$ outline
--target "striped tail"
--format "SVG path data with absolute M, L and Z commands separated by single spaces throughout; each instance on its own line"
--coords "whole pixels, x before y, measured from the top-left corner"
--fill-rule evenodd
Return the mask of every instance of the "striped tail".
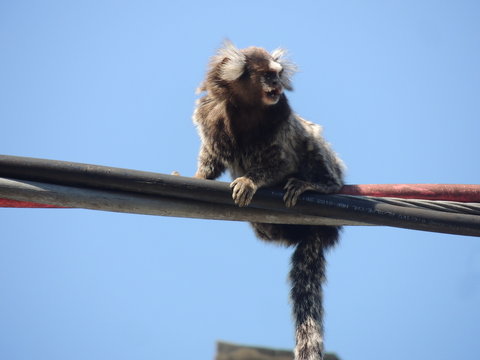
M 334 227 L 322 227 L 322 231 L 318 231 L 314 237 L 302 240 L 297 246 L 292 256 L 291 262 L 292 266 L 290 274 L 290 278 L 292 286 L 291 293 L 291 297 L 293 304 L 293 312 L 295 323 L 296 340 L 295 355 L 295 360 L 319 360 L 323 359 L 323 328 L 322 285 L 325 280 L 325 258 L 324 253 L 326 248 L 335 243 L 338 237 L 338 229 Z

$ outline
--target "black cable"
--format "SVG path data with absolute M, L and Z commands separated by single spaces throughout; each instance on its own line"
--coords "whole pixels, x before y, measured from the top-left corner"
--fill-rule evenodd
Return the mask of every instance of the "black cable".
M 149 215 L 181 217 L 204 219 L 277 223 L 276 224 L 319 225 L 339 226 L 350 225 L 370 225 L 364 223 L 312 216 L 280 210 L 246 207 L 194 200 L 190 199 L 172 198 L 166 196 L 120 191 L 76 187 L 24 180 L 4 178 L 0 177 L 0 199 L 10 199 L 30 203 L 50 205 L 63 208 L 77 208 Z

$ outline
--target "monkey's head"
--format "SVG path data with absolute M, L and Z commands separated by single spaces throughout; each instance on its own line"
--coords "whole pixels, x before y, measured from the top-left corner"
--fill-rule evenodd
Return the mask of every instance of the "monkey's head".
M 297 67 L 285 59 L 286 50 L 278 49 L 270 53 L 262 48 L 254 47 L 239 50 L 231 42 L 225 42 L 224 47 L 219 50 L 217 55 L 212 58 L 208 75 L 206 80 L 199 89 L 210 91 L 215 95 L 224 97 L 244 104 L 269 106 L 277 104 L 285 90 L 292 90 L 291 78 Z

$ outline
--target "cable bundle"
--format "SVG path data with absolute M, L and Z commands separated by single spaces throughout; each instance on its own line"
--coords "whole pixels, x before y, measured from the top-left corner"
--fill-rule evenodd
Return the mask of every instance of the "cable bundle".
M 472 236 L 480 236 L 480 185 L 432 185 L 426 184 L 404 185 L 346 185 L 338 195 L 322 195 L 311 192 L 303 194 L 294 208 L 286 208 L 283 202 L 283 191 L 279 189 L 264 188 L 257 191 L 250 206 L 242 209 L 233 204 L 229 183 L 95 165 L 3 155 L 0 159 L 0 207 L 68 207 L 156 215 L 210 219 L 317 225 L 379 225 Z

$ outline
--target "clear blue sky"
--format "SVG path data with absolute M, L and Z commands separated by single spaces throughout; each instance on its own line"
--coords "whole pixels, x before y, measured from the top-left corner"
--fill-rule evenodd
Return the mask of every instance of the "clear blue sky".
M 199 141 L 191 120 L 196 87 L 201 80 L 209 57 L 227 36 L 240 47 L 259 45 L 271 50 L 279 46 L 287 47 L 301 71 L 295 76 L 291 104 L 301 116 L 324 125 L 326 136 L 348 166 L 347 183 L 479 183 L 480 141 L 480 3 L 476 1 L 164 1 L 4 1 L 0 1 L 0 153 L 72 161 L 167 173 L 177 169 L 184 175 L 194 174 Z M 293 347 L 287 277 L 291 250 L 256 241 L 247 224 L 120 214 L 82 210 L 0 209 L 0 358 L 9 360 L 120 359 L 213 359 L 216 339 L 283 348 Z M 330 253 L 326 299 L 326 347 L 346 360 L 399 359 L 472 360 L 480 359 L 480 239 L 388 228 L 345 228 L 341 244 Z

